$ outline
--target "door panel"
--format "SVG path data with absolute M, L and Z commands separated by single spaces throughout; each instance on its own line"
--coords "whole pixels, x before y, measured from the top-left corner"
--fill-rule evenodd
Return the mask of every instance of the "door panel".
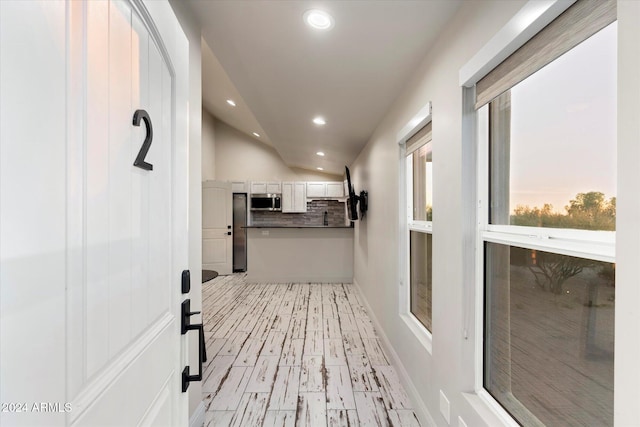
M 67 275 L 66 268 L 66 174 L 65 163 L 67 147 L 66 113 L 65 3 L 52 1 L 18 2 L 0 1 L 0 293 L 0 401 L 4 403 L 17 402 L 65 402 L 65 291 Z M 65 413 L 7 412 L 1 411 L 0 426 L 38 425 L 61 425 L 65 419 Z
M 202 203 L 203 207 L 202 221 L 203 225 L 202 261 L 203 269 L 208 269 L 216 271 L 221 275 L 232 274 L 232 231 L 230 227 L 232 223 L 232 199 L 230 183 L 208 181 L 203 183 Z
M 149 175 L 150 214 L 148 218 L 150 230 L 149 258 L 150 266 L 150 291 L 147 295 L 149 314 L 148 322 L 152 322 L 165 312 L 170 311 L 171 295 L 171 215 L 171 200 L 170 196 L 171 178 L 171 79 L 166 66 L 153 42 L 149 46 L 149 77 L 150 93 L 149 113 L 154 120 L 154 141 L 147 155 L 147 161 L 155 167 Z
M 89 122 L 93 120 L 97 125 L 86 136 L 87 156 L 80 168 L 88 171 L 85 185 L 87 241 L 94 244 L 80 249 L 86 254 L 87 270 L 96 279 L 87 282 L 85 306 L 77 321 L 87 324 L 87 333 L 83 340 L 70 346 L 70 354 L 86 354 L 86 369 L 79 391 L 70 396 L 74 409 L 70 417 L 71 425 L 136 424 L 153 413 L 166 415 L 166 424 L 173 422 L 181 399 L 179 387 L 180 339 L 176 317 L 179 305 L 179 275 L 175 274 L 172 255 L 174 249 L 172 208 L 174 151 L 173 125 L 173 76 L 167 59 L 161 54 L 155 37 L 151 35 L 137 8 L 127 1 L 114 0 L 109 2 L 85 2 L 79 13 L 87 13 L 87 48 L 106 49 L 108 56 L 101 52 L 86 55 L 88 101 L 84 112 Z M 153 171 L 132 166 L 147 134 L 146 123 L 133 127 L 132 118 L 136 109 L 144 109 L 150 117 L 154 137 L 144 161 L 153 165 Z M 104 25 L 104 16 L 109 16 L 108 27 Z
M 142 427 L 153 426 L 171 426 L 171 415 L 174 410 L 173 405 L 171 389 L 172 385 L 171 381 L 167 381 L 161 392 L 152 404 L 139 425 Z
M 227 212 L 227 203 L 226 199 L 227 195 L 227 189 L 223 187 L 205 187 L 203 190 L 203 228 L 208 229 L 225 229 L 229 221 L 226 214 Z
M 132 32 L 131 19 L 131 6 L 125 1 L 111 1 L 109 9 L 109 150 L 108 202 L 109 226 L 109 254 L 108 258 L 109 298 L 109 316 L 101 320 L 108 324 L 109 359 L 122 350 L 131 339 L 131 305 L 129 292 L 132 284 L 132 253 L 131 249 L 132 225 L 131 182 L 132 181 L 131 150 L 133 132 L 131 124 L 132 108 L 132 95 L 131 36 Z
M 130 426 L 137 425 L 149 410 L 156 399 L 168 385 L 175 383 L 170 379 L 173 375 L 173 365 L 171 357 L 162 357 L 162 353 L 172 346 L 175 336 L 173 328 L 173 319 L 167 315 L 149 334 L 144 334 L 136 344 L 130 348 L 130 358 L 128 354 L 99 376 L 99 380 L 106 380 L 120 372 L 116 381 L 108 387 L 91 386 L 84 392 L 93 399 L 86 406 L 74 405 L 74 410 L 71 414 L 72 425 L 93 426 L 113 425 Z M 164 421 L 165 425 L 170 425 L 171 415 Z M 174 399 L 164 403 L 169 409 Z M 117 414 L 113 414 L 114 408 L 121 408 Z M 74 414 L 82 412 L 80 416 L 76 418 Z M 175 390 L 168 389 L 174 396 Z
M 148 172 L 138 168 L 133 168 L 131 192 L 132 216 L 134 238 L 132 242 L 132 257 L 135 261 L 132 266 L 132 306 L 137 308 L 131 314 L 132 335 L 136 336 L 144 330 L 149 320 L 148 293 L 148 288 L 151 284 L 149 252 L 151 235 L 150 234 L 150 183 L 147 178 Z M 149 87 L 158 87 L 150 83 L 150 74 L 149 45 L 150 37 L 137 13 L 132 13 L 133 26 L 132 39 L 132 109 L 151 108 L 150 94 Z M 133 137 L 130 154 L 130 158 L 137 158 L 140 142 L 144 140 L 146 133 L 145 126 L 132 127 Z M 152 150 L 158 144 L 155 136 Z M 156 118 L 155 114 L 149 111 L 150 116 Z
M 85 212 L 86 232 L 86 252 L 85 259 L 86 279 L 82 298 L 83 289 L 79 289 L 81 300 L 86 298 L 86 311 L 84 323 L 87 332 L 78 338 L 86 341 L 86 359 L 84 363 L 84 372 L 75 372 L 80 377 L 73 381 L 73 396 L 77 393 L 88 377 L 93 377 L 109 358 L 108 323 L 103 321 L 109 314 L 109 198 L 108 188 L 109 176 L 109 22 L 103 18 L 109 15 L 109 2 L 87 2 L 87 21 L 86 78 L 88 83 L 86 89 L 87 105 L 93 106 L 77 115 L 85 114 L 86 120 L 86 139 L 78 145 L 84 145 L 86 153 L 82 161 L 86 167 L 80 166 L 79 170 L 85 170 L 86 180 L 83 190 L 86 207 Z M 74 28 L 74 32 L 82 31 L 81 18 L 78 28 Z M 82 14 L 82 9 L 74 7 L 74 13 Z M 83 309 L 74 318 L 82 319 Z
M 57 407 L 55 411 L 19 413 L 0 412 L 0 425 L 187 425 L 187 395 L 181 392 L 181 371 L 188 356 L 185 337 L 180 335 L 180 274 L 188 266 L 187 213 L 188 43 L 167 1 L 153 1 L 148 11 L 142 0 L 79 1 L 0 1 L 0 261 L 0 402 L 44 402 Z M 155 165 L 152 172 L 132 166 L 146 134 L 146 125 L 132 126 L 134 110 L 146 109 L 152 120 L 154 137 L 146 161 Z
M 204 241 L 203 244 L 203 258 L 206 262 L 207 265 L 222 263 L 226 262 L 229 254 L 227 252 L 226 238 L 207 237 L 209 233 L 204 233 L 203 236 Z

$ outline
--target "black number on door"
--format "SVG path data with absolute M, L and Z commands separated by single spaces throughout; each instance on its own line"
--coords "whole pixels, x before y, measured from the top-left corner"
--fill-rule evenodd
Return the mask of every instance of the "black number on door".
M 144 110 L 136 110 L 133 117 L 133 126 L 140 126 L 140 122 L 141 118 L 144 122 L 146 127 L 146 136 L 136 158 L 134 162 L 134 166 L 141 168 L 145 170 L 153 170 L 153 165 L 145 162 L 145 158 L 150 148 L 152 142 L 153 136 L 153 130 L 151 120 L 149 114 Z

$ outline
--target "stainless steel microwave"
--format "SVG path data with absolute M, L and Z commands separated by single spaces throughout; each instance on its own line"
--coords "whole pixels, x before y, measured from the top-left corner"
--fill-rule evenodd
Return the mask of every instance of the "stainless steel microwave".
M 281 211 L 281 194 L 252 194 L 250 201 L 250 210 L 255 211 Z

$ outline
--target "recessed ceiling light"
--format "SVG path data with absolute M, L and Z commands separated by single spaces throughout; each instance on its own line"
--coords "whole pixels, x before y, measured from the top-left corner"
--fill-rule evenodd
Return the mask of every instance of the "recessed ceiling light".
M 318 156 L 325 156 L 325 153 L 321 151 L 320 151 L 316 153 Z
M 319 116 L 313 119 L 313 123 L 315 123 L 317 125 L 325 125 L 326 123 L 325 119 Z
M 325 170 L 321 167 L 317 167 L 316 169 L 320 171 L 321 171 Z
M 315 29 L 326 31 L 332 28 L 334 24 L 333 17 L 326 12 L 321 10 L 313 9 L 305 12 L 303 16 L 305 22 L 310 26 Z
M 253 132 L 253 135 L 257 137 L 261 137 L 260 136 L 257 132 Z
M 234 107 L 236 106 L 236 104 L 233 100 L 229 99 L 225 101 L 230 105 Z

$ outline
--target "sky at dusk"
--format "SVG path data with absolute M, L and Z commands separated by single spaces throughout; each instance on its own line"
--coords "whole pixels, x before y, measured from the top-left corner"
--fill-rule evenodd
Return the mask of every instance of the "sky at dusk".
M 512 88 L 510 199 L 511 210 L 518 205 L 541 206 L 545 203 L 551 203 L 555 211 L 565 213 L 564 207 L 580 192 L 599 191 L 605 193 L 607 199 L 616 195 L 616 101 L 617 24 L 615 22 L 524 81 Z

